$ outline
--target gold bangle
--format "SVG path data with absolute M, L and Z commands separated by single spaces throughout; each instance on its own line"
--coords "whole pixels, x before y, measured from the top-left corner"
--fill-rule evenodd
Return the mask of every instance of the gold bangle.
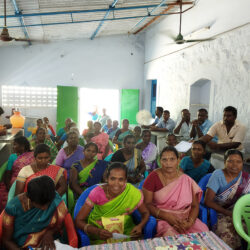
M 86 224 L 84 227 L 83 231 L 87 234 L 87 229 L 89 225 L 90 227 L 90 224 Z
M 158 218 L 160 211 L 160 209 L 158 209 L 158 211 L 156 213 L 156 218 Z

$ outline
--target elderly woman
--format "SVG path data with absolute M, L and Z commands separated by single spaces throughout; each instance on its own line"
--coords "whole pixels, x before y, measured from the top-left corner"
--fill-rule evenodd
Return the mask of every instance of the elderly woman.
M 66 191 L 67 187 L 66 180 L 66 173 L 65 169 L 55 165 L 50 165 L 50 148 L 45 144 L 39 144 L 35 149 L 34 154 L 35 160 L 33 163 L 22 168 L 17 177 L 15 195 L 17 195 L 24 192 L 27 192 L 27 187 L 29 182 L 33 179 L 39 176 L 46 175 L 52 178 L 54 181 L 56 187 L 56 191 L 62 196 Z
M 6 250 L 16 250 L 30 247 L 40 247 L 43 249 L 55 249 L 54 238 L 57 237 L 62 228 L 64 219 L 67 213 L 67 209 L 62 199 L 55 191 L 55 186 L 53 180 L 47 176 L 40 176 L 30 181 L 28 185 L 27 192 L 19 195 L 14 198 L 7 204 L 3 217 L 3 235 L 2 240 Z
M 121 162 L 125 164 L 127 166 L 128 170 L 128 181 L 133 184 L 137 184 L 143 179 L 143 175 L 146 169 L 145 164 L 141 155 L 141 151 L 139 149 L 135 148 L 135 137 L 132 135 L 127 135 L 124 139 L 123 143 L 125 147 L 120 149 L 114 153 L 111 159 L 111 162 Z
M 83 136 L 85 137 L 87 134 L 87 133 L 91 133 L 94 132 L 94 127 L 93 122 L 94 121 L 91 120 L 87 121 L 87 128 L 83 130 L 82 135 Z
M 205 153 L 206 143 L 200 140 L 198 140 L 193 142 L 191 150 L 191 156 L 186 156 L 182 159 L 180 163 L 180 167 L 182 171 L 193 179 L 198 183 L 202 177 L 206 175 L 207 173 L 211 173 L 215 170 L 211 163 L 205 159 L 204 158 Z
M 149 130 L 143 130 L 142 135 L 142 142 L 136 145 L 136 148 L 141 150 L 142 152 L 142 157 L 146 165 L 146 169 L 149 171 L 151 171 L 155 169 L 156 167 L 156 162 L 155 162 L 157 155 L 157 149 L 156 145 L 151 142 L 150 143 L 151 137 L 151 131 Z
M 188 176 L 179 171 L 178 170 L 178 153 L 176 149 L 172 147 L 165 147 L 161 153 L 160 157 L 161 165 L 162 167 L 153 171 L 146 179 L 143 186 L 143 191 L 146 205 L 152 215 L 157 218 L 157 237 L 166 236 L 171 236 L 184 233 L 192 233 L 208 231 L 207 226 L 198 219 L 199 207 L 202 191 L 196 183 Z
M 15 154 L 11 154 L 8 160 L 8 165 L 3 177 L 3 182 L 0 183 L 0 210 L 1 212 L 4 208 L 6 204 L 8 195 L 8 192 L 11 186 L 14 182 L 20 170 L 25 166 L 30 164 L 35 160 L 33 152 L 30 149 L 30 144 L 28 140 L 23 136 L 21 136 L 14 139 L 13 147 L 14 153 Z
M 70 169 L 72 165 L 75 161 L 80 160 L 84 158 L 83 149 L 83 147 L 79 145 L 79 134 L 75 131 L 70 131 L 67 135 L 67 140 L 68 146 L 67 146 L 59 151 L 57 156 L 56 159 L 56 165 L 60 166 L 66 169 L 67 173 L 67 180 L 69 180 L 69 175 Z
M 236 232 L 233 225 L 232 216 L 232 211 L 234 206 L 236 202 L 241 196 L 245 194 L 250 193 L 250 181 L 249 174 L 242 171 L 243 167 L 243 156 L 241 152 L 235 149 L 231 149 L 226 152 L 224 158 L 225 165 L 225 169 L 219 169 L 214 171 L 208 182 L 207 186 L 207 190 L 205 196 L 205 205 L 216 210 L 218 212 L 217 219 L 217 223 L 214 229 L 215 233 L 227 243 L 231 247 L 235 249 L 241 246 L 241 242 L 240 238 Z
M 129 121 L 128 119 L 124 119 L 122 122 L 122 128 L 117 131 L 113 139 L 113 143 L 118 145 L 119 148 L 122 148 L 123 144 L 122 144 L 125 137 L 125 136 L 130 135 L 134 134 L 133 133 L 129 128 Z
M 109 137 L 106 133 L 102 132 L 101 131 L 101 123 L 99 122 L 95 122 L 94 125 L 94 137 L 91 138 L 91 141 L 97 144 L 99 150 L 97 156 L 98 159 L 101 160 L 105 159 L 106 157 L 110 152 L 109 153 L 110 149 L 109 142 Z
M 46 129 L 42 127 L 39 127 L 36 132 L 36 139 L 33 139 L 30 144 L 33 149 L 38 145 L 41 144 L 45 144 L 50 148 L 51 156 L 51 161 L 53 161 L 56 157 L 58 152 L 57 148 L 53 142 L 50 138 L 46 138 Z
M 149 214 L 143 202 L 143 196 L 140 190 L 139 190 L 127 182 L 127 169 L 124 164 L 115 162 L 110 165 L 107 172 L 107 183 L 96 187 L 90 193 L 85 203 L 78 214 L 75 221 L 76 227 L 85 231 L 90 237 L 93 244 L 102 243 L 112 238 L 112 233 L 118 230 L 120 233 L 134 237 L 138 237 L 142 234 L 142 230 L 148 219 Z M 131 215 L 137 207 L 142 216 L 141 224 L 134 225 Z M 116 220 L 120 221 L 116 228 L 112 229 L 111 222 L 112 224 Z M 110 220 L 109 224 L 104 223 L 109 220 Z

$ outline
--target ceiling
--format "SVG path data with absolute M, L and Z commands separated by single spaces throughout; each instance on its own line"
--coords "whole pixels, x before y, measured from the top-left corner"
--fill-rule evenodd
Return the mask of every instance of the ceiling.
M 146 24 L 157 17 L 157 22 L 168 15 L 179 13 L 179 1 L 173 0 L 95 0 L 7 0 L 7 25 L 11 37 L 32 39 L 36 41 L 47 42 L 59 40 L 72 40 L 82 38 L 90 38 L 95 39 L 96 37 L 130 33 L 135 34 L 142 31 Z M 0 32 L 4 25 L 4 8 L 3 1 L 0 1 Z M 183 0 L 183 11 L 184 11 L 194 6 L 196 0 Z M 0 41 L 0 46 L 6 42 Z M 8 44 L 14 45 L 13 41 Z M 165 13 L 159 17 L 158 17 L 161 13 Z

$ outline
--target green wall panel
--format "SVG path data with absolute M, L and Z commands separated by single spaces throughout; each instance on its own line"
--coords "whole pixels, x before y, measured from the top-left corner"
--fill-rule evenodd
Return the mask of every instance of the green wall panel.
M 137 124 L 136 117 L 136 115 L 139 110 L 139 89 L 122 89 L 121 96 L 121 120 L 126 118 L 127 119 L 129 120 L 130 124 Z
M 73 119 L 73 121 L 77 123 L 78 121 L 78 89 L 77 87 L 65 86 L 57 86 L 57 130 L 60 128 L 65 126 L 65 119 L 69 117 Z

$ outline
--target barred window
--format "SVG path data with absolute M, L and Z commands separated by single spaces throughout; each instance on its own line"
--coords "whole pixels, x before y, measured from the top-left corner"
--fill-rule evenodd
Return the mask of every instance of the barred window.
M 2 106 L 9 107 L 56 107 L 57 105 L 57 88 L 43 87 L 37 87 L 9 86 L 3 85 L 2 88 Z

